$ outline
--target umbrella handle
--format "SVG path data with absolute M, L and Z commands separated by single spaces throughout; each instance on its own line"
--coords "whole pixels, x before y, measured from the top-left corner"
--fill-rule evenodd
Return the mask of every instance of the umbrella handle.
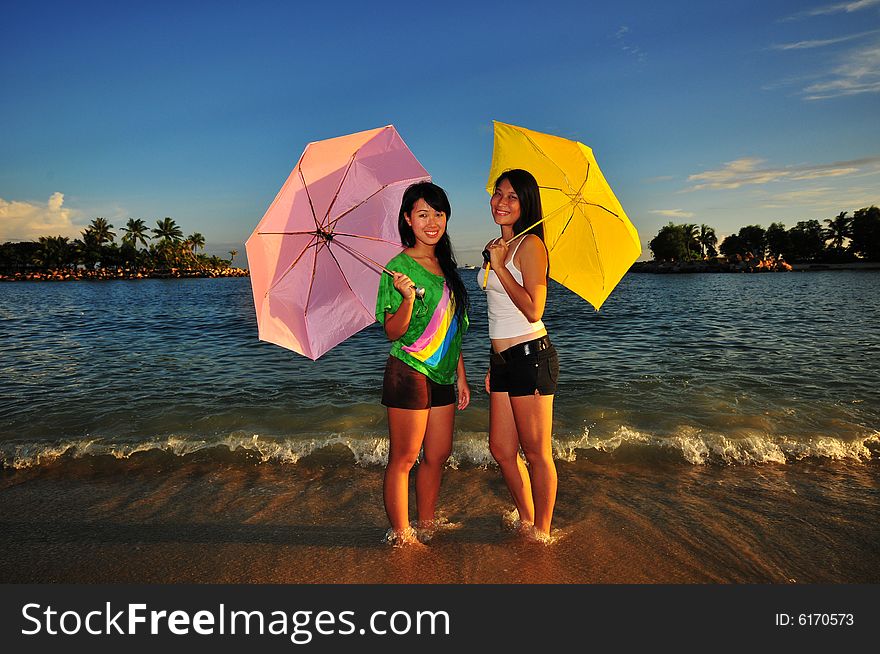
M 393 272 L 378 262 L 364 254 L 345 244 L 337 240 L 335 243 L 350 253 L 380 269 L 381 271 L 386 273 L 393 277 Z M 425 295 L 425 288 L 414 285 L 413 286 L 417 298 L 423 299 Z
M 415 290 L 415 294 L 418 299 L 423 299 L 425 295 L 426 290 L 424 287 L 420 287 L 415 285 L 410 286 Z M 393 277 L 393 271 L 388 269 L 383 266 L 380 266 L 383 272 L 388 274 Z
M 481 254 L 486 264 L 486 272 L 484 276 L 483 289 L 487 288 L 488 275 L 491 268 L 490 257 L 488 249 L 484 249 Z M 515 239 L 524 234 L 539 224 L 543 223 L 547 219 L 546 215 L 539 220 L 522 231 L 518 234 L 514 235 L 511 239 L 504 243 L 509 246 Z

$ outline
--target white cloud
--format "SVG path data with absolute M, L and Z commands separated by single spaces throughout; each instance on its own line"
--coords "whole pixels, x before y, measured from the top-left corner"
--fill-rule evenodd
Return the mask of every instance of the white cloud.
M 810 74 L 794 76 L 774 82 L 764 84 L 761 89 L 771 91 L 792 86 L 802 86 L 800 93 L 804 100 L 811 101 L 825 100 L 838 97 L 880 92 L 880 41 L 876 40 L 871 44 L 856 48 L 852 48 L 844 52 L 833 52 L 835 60 L 820 66 L 815 66 Z
M 825 205 L 832 201 L 831 198 L 837 196 L 841 191 L 830 187 L 823 187 L 821 188 L 803 189 L 771 195 L 768 199 L 761 207 L 771 209 L 807 205 L 814 206 L 818 204 Z
M 876 6 L 880 4 L 880 0 L 855 0 L 853 1 L 840 3 L 818 7 L 800 12 L 789 17 L 784 20 L 797 20 L 811 17 L 841 13 L 851 13 Z
M 773 209 L 799 207 L 805 207 L 817 211 L 838 211 L 842 209 L 851 211 L 873 205 L 877 205 L 880 200 L 880 191 L 863 187 L 852 187 L 843 189 L 830 187 L 820 187 L 803 189 L 771 195 L 761 207 L 765 209 Z
M 746 184 L 761 184 L 780 179 L 779 170 L 757 168 L 764 160 L 756 158 L 742 158 L 725 164 L 721 169 L 706 171 L 690 175 L 687 181 L 696 183 L 691 190 L 712 189 L 734 189 Z
M 826 75 L 824 79 L 808 86 L 803 91 L 806 100 L 822 100 L 836 97 L 880 92 L 880 43 L 876 43 L 847 53 L 845 60 Z
M 764 160 L 751 157 L 740 159 L 727 163 L 719 169 L 710 170 L 690 175 L 687 180 L 695 184 L 687 190 L 694 191 L 708 189 L 736 189 L 746 185 L 760 185 L 781 181 L 798 181 L 852 175 L 876 169 L 880 163 L 880 157 L 825 164 L 798 166 L 790 166 L 779 168 L 761 168 Z
M 618 42 L 620 49 L 635 57 L 640 62 L 644 62 L 646 59 L 646 53 L 642 51 L 639 47 L 633 45 L 628 41 L 627 36 L 629 34 L 630 30 L 628 26 L 621 26 L 614 35 L 614 37 Z
M 80 215 L 79 211 L 64 207 L 64 193 L 54 192 L 45 204 L 22 201 L 10 201 L 0 198 L 0 242 L 12 240 L 35 240 L 41 236 L 66 236 L 72 238 L 78 238 L 85 226 L 76 222 Z
M 879 30 L 873 30 L 865 32 L 831 39 L 817 40 L 808 40 L 791 43 L 773 45 L 770 49 L 783 50 L 791 50 L 808 49 L 827 46 L 850 41 L 865 37 L 871 35 L 876 34 Z
M 689 212 L 678 209 L 659 209 L 657 210 L 651 210 L 650 213 L 672 218 L 690 218 L 694 216 L 694 212 Z

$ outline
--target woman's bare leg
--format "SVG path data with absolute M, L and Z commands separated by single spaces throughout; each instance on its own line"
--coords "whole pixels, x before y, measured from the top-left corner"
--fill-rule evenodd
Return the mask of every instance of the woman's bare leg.
M 552 453 L 552 429 L 553 395 L 536 395 L 511 397 L 510 402 L 519 442 L 528 461 L 535 515 L 534 523 L 537 530 L 549 535 L 557 491 L 557 472 Z
M 451 404 L 447 406 L 434 407 L 429 410 L 423 445 L 423 456 L 416 473 L 416 496 L 419 521 L 424 524 L 433 521 L 443 473 L 443 469 L 452 451 L 455 405 Z
M 532 494 L 532 488 L 528 469 L 519 454 L 520 442 L 510 398 L 507 393 L 493 392 L 490 396 L 490 412 L 489 445 L 491 454 L 501 468 L 503 477 L 515 503 L 521 521 L 533 523 L 535 519 L 535 506 Z
M 408 500 L 409 472 L 417 459 L 424 439 L 430 410 L 412 410 L 387 407 L 390 442 L 388 462 L 386 466 L 383 489 L 385 509 L 393 530 L 401 535 L 410 527 L 408 509 Z

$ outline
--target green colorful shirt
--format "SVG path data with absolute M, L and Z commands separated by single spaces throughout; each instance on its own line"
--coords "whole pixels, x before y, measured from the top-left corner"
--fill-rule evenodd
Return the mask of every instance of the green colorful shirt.
M 426 288 L 424 299 L 414 299 L 412 316 L 407 330 L 403 336 L 392 343 L 390 354 L 440 384 L 454 384 L 461 347 L 461 339 L 470 324 L 466 313 L 459 319 L 455 312 L 455 300 L 442 275 L 436 275 L 428 271 L 407 254 L 401 253 L 389 261 L 385 268 L 408 275 L 417 286 Z M 393 287 L 393 278 L 383 272 L 380 282 L 376 306 L 376 318 L 384 324 L 386 313 L 396 313 L 404 297 Z

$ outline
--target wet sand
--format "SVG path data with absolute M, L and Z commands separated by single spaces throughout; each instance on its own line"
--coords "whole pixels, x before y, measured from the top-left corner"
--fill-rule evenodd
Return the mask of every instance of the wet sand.
M 429 544 L 395 549 L 381 542 L 386 525 L 382 502 L 382 468 L 343 464 L 334 453 L 322 453 L 290 466 L 155 456 L 118 461 L 108 457 L 71 460 L 0 474 L 0 582 L 26 583 L 639 583 L 880 583 L 880 502 L 878 465 L 836 463 L 716 467 L 664 462 L 631 464 L 599 458 L 559 463 L 560 489 L 554 524 L 559 529 L 557 542 L 549 546 L 527 541 L 503 525 L 502 516 L 511 505 L 497 469 L 475 467 L 447 470 L 439 505 L 459 528 L 437 535 Z

